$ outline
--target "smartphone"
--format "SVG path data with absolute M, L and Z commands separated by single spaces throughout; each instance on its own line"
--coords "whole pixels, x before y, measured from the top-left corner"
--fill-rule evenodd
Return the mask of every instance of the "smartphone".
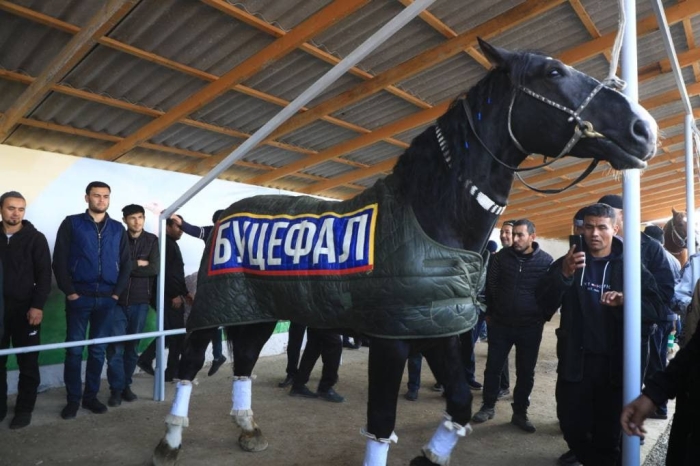
M 569 238 L 569 243 L 570 247 L 575 245 L 575 249 L 574 252 L 582 252 L 583 250 L 583 240 L 582 235 L 570 235 Z

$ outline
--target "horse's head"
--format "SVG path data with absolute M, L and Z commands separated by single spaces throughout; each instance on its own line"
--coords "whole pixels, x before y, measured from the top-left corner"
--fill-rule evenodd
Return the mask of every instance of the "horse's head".
M 555 59 L 534 53 L 508 51 L 479 40 L 481 48 L 495 67 L 508 73 L 513 89 L 509 111 L 509 127 L 513 141 L 524 151 L 554 157 L 564 155 L 605 160 L 615 169 L 644 168 L 647 161 L 655 154 L 657 143 L 657 124 L 646 110 L 612 87 L 618 82 L 601 82 L 570 67 Z
M 667 238 L 667 242 L 670 240 L 669 246 L 673 249 L 682 249 L 687 247 L 687 217 L 686 213 L 677 211 L 672 206 L 672 217 L 664 227 L 664 231 Z

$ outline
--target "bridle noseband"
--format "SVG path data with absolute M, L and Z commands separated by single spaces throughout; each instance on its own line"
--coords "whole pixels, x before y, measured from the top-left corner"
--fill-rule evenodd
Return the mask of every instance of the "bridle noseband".
M 512 96 L 508 111 L 508 129 L 511 139 L 519 150 L 529 156 L 533 152 L 525 150 L 515 136 L 512 130 L 512 111 L 517 93 L 516 91 L 520 91 L 563 112 L 569 114 L 568 122 L 576 122 L 573 135 L 560 153 L 549 162 L 535 167 L 529 167 L 522 169 L 515 167 L 510 167 L 515 171 L 525 171 L 543 167 L 552 163 L 556 160 L 569 153 L 576 143 L 583 138 L 606 138 L 603 134 L 595 131 L 592 122 L 582 120 L 581 114 L 599 92 L 604 88 L 614 89 L 619 91 L 623 90 L 626 85 L 624 81 L 616 77 L 602 80 L 589 94 L 583 101 L 576 110 L 571 109 L 552 100 L 522 85 L 515 86 Z
M 672 236 L 671 234 L 671 239 L 675 246 L 682 248 L 687 248 L 687 237 L 683 238 L 676 229 L 673 217 L 670 222 L 671 230 Z

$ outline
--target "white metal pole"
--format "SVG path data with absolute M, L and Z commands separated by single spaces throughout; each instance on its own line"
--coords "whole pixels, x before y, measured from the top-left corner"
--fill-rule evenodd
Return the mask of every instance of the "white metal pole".
M 640 252 L 641 236 L 639 231 L 640 219 L 640 172 L 636 168 L 624 172 L 623 182 L 624 244 L 624 284 L 623 288 L 624 302 L 624 353 L 623 404 L 629 403 L 639 395 L 641 388 L 641 264 Z M 621 57 L 621 76 L 628 83 L 624 93 L 633 101 L 638 102 L 638 88 L 636 8 L 635 0 L 625 0 L 622 7 L 626 18 Z M 640 466 L 640 441 L 638 437 L 624 435 L 623 439 L 622 464 L 626 466 Z
M 158 331 L 164 331 L 164 306 L 165 276 L 166 254 L 166 219 L 161 216 L 159 223 L 159 242 L 160 256 L 159 273 L 157 277 L 157 290 L 156 303 L 157 325 Z M 161 336 L 156 339 L 156 361 L 153 397 L 155 401 L 164 401 L 165 397 L 165 366 L 164 361 L 165 341 L 165 337 Z
M 694 116 L 691 109 L 690 113 L 686 115 L 685 122 L 685 164 L 686 186 L 686 193 L 687 231 L 687 243 L 688 255 L 690 256 L 696 253 L 695 211 L 694 192 L 694 171 L 693 136 Z

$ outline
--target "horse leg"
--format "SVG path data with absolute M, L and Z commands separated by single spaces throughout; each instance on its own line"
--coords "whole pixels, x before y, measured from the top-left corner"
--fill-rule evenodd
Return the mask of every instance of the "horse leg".
M 395 443 L 398 439 L 394 431 L 398 396 L 405 365 L 409 352 L 409 343 L 405 341 L 376 338 L 372 338 L 369 353 L 369 390 L 367 414 L 367 428 L 361 432 L 368 438 L 363 466 L 386 466 L 389 447 L 391 442 Z
M 188 414 L 189 401 L 192 390 L 192 382 L 204 363 L 206 349 L 216 329 L 196 330 L 188 335 L 185 342 L 185 347 L 179 365 L 179 376 L 180 380 L 177 385 L 174 399 L 170 413 L 165 417 L 166 433 L 157 446 L 152 457 L 153 466 L 170 466 L 176 464 L 181 447 L 182 439 L 182 430 L 189 425 Z
M 452 451 L 460 437 L 464 437 L 472 431 L 469 421 L 471 416 L 472 395 L 467 383 L 459 336 L 438 339 L 439 343 L 425 350 L 423 354 L 437 379 L 443 383 L 447 402 L 447 412 L 430 441 L 422 449 L 423 456 L 412 459 L 411 466 L 436 465 L 449 465 Z
M 276 322 L 266 322 L 255 324 L 227 328 L 227 335 L 230 347 L 234 360 L 233 368 L 234 374 L 232 390 L 232 409 L 230 413 L 235 424 L 239 426 L 242 430 L 238 440 L 241 448 L 245 451 L 253 452 L 265 450 L 269 444 L 254 420 L 252 408 L 252 372 L 264 345 L 273 333 Z

